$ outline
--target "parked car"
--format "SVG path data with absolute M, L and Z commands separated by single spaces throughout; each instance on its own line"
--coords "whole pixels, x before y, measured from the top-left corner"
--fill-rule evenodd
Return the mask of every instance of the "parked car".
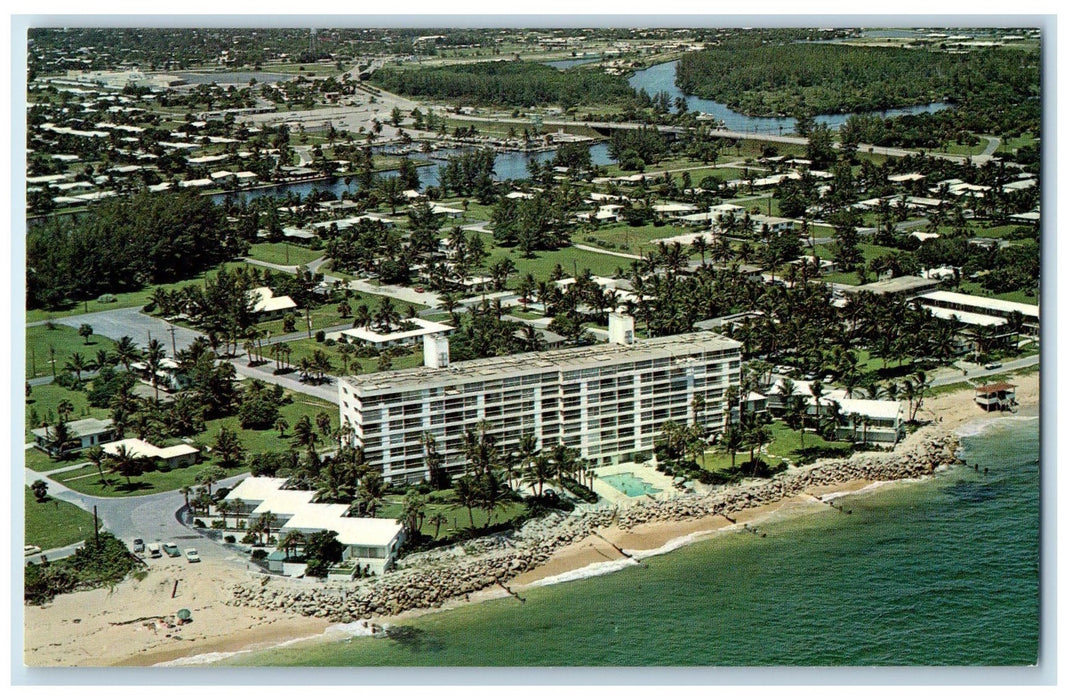
M 984 368 L 988 370 L 997 369 L 1002 367 L 1002 362 L 991 362 L 984 365 Z
M 158 542 L 147 544 L 148 555 L 152 558 L 158 558 L 162 557 L 162 544 Z
M 135 538 L 133 541 L 133 551 L 136 553 L 141 553 L 145 552 L 145 544 L 143 538 Z
M 412 289 L 417 293 L 423 293 L 425 292 L 425 288 L 421 286 L 416 286 Z
M 177 545 L 173 543 L 168 542 L 163 545 L 163 550 L 168 556 L 173 557 L 177 557 L 181 556 L 181 552 Z
M 201 561 L 197 550 L 193 548 L 190 548 L 185 550 L 186 559 L 190 562 L 199 562 Z
M 24 556 L 29 556 L 41 553 L 41 547 L 34 545 L 24 545 Z

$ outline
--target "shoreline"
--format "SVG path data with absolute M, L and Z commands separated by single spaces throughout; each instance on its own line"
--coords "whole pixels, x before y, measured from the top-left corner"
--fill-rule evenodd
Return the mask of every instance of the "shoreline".
M 931 442 L 963 428 L 966 435 L 1010 417 L 1037 415 L 1039 375 L 1035 373 L 1015 379 L 1020 410 L 1017 414 L 984 414 L 974 403 L 970 388 L 928 399 L 918 417 L 943 419 L 910 436 L 889 453 L 861 453 L 849 460 L 831 460 L 791 471 L 786 478 L 744 484 L 739 487 L 652 503 L 639 503 L 617 513 L 603 509 L 569 517 L 553 516 L 526 524 L 506 546 L 491 537 L 468 555 L 462 548 L 412 555 L 400 570 L 375 581 L 376 586 L 358 588 L 274 579 L 250 574 L 234 562 L 211 562 L 197 574 L 197 586 L 183 582 L 188 598 L 172 601 L 193 610 L 194 624 L 176 638 L 140 631 L 132 635 L 115 626 L 113 607 L 121 593 L 124 619 L 135 618 L 141 610 L 163 607 L 158 601 L 169 596 L 174 573 L 152 569 L 143 582 L 124 581 L 111 592 L 101 589 L 65 595 L 42 607 L 25 606 L 25 662 L 37 666 L 102 666 L 201 665 L 234 655 L 290 644 L 327 642 L 361 632 L 359 620 L 390 625 L 435 612 L 510 595 L 503 586 L 518 593 L 530 588 L 607 573 L 637 563 L 622 560 L 628 555 L 639 560 L 773 519 L 783 519 L 830 507 L 826 501 L 914 478 L 925 478 L 949 459 L 929 461 L 919 473 L 879 478 L 882 471 L 910 463 L 917 456 L 932 460 Z M 71 617 L 84 617 L 76 632 L 91 633 L 91 644 L 83 634 L 75 638 Z M 197 626 L 198 616 L 206 622 L 210 616 L 210 630 Z

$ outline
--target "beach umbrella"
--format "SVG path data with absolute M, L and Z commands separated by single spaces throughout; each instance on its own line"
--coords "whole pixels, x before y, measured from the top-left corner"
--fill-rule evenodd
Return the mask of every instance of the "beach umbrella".
M 178 611 L 177 616 L 179 620 L 183 623 L 189 622 L 192 618 L 190 610 L 182 608 Z

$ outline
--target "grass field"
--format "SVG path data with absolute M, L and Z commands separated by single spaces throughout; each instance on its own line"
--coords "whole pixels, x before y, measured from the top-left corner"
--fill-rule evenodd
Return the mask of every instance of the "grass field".
M 147 304 L 157 286 L 169 291 L 198 282 L 203 284 L 204 280 L 215 275 L 219 268 L 213 268 L 185 280 L 159 285 L 148 286 L 140 290 L 113 294 L 117 301 L 108 303 L 91 300 L 86 303 L 80 302 L 57 310 L 31 309 L 26 311 L 26 322 L 30 323 L 50 319 L 122 308 L 139 307 Z M 233 263 L 225 263 L 221 266 Z
M 163 472 L 151 472 L 131 479 L 129 485 L 124 477 L 112 474 L 106 477 L 112 482 L 108 487 L 102 483 L 94 466 L 55 475 L 56 479 L 70 488 L 89 495 L 108 496 L 143 495 L 174 490 L 186 485 L 194 485 L 197 475 L 209 467 L 210 456 L 202 454 L 206 461 L 199 464 Z M 195 443 L 208 446 L 213 444 L 218 433 L 224 426 L 235 431 L 247 453 L 288 451 L 292 444 L 292 433 L 290 428 L 282 438 L 275 429 L 261 430 L 246 429 L 241 427 L 237 416 L 208 420 L 203 431 L 191 437 Z M 331 418 L 331 432 L 338 427 L 338 412 L 335 404 L 299 392 L 286 392 L 292 400 L 279 406 L 280 415 L 292 426 L 306 413 L 313 421 L 318 413 L 325 413 Z M 32 458 L 46 467 L 56 468 L 85 461 L 84 456 L 56 463 L 35 449 L 27 453 L 28 467 L 39 468 L 28 461 Z M 325 449 L 334 444 L 331 437 L 320 437 L 318 449 Z
M 472 517 L 476 528 L 484 527 L 488 522 L 487 512 L 480 508 L 473 508 L 470 517 L 467 509 L 457 503 L 428 503 L 425 508 L 425 515 L 420 533 L 434 538 L 436 526 L 429 521 L 433 516 L 440 513 L 447 519 L 447 523 L 441 525 L 438 533 L 438 538 L 444 538 L 471 527 Z M 383 506 L 376 512 L 376 517 L 402 519 L 402 496 L 387 496 L 383 501 Z M 521 503 L 508 503 L 493 513 L 493 522 L 498 523 L 510 520 L 523 512 L 525 506 Z M 438 492 L 446 497 L 450 497 L 451 491 Z
M 93 518 L 92 514 L 72 504 L 48 496 L 44 502 L 38 502 L 29 487 L 25 488 L 25 544 L 33 544 L 45 550 L 71 545 L 93 536 Z
M 85 361 L 90 361 L 101 348 L 110 351 L 116 346 L 113 341 L 103 336 L 93 334 L 88 339 L 88 345 L 78 333 L 77 329 L 56 323 L 55 329 L 48 329 L 45 325 L 26 327 L 26 379 L 53 376 L 50 348 L 55 348 L 55 373 L 62 373 L 66 363 L 74 353 L 79 353 Z
M 827 441 L 813 432 L 805 432 L 804 437 L 804 448 L 802 448 L 802 440 L 800 431 L 791 429 L 782 422 L 774 422 L 769 426 L 772 440 L 766 447 L 766 452 L 761 454 L 762 458 L 773 466 L 783 459 L 796 463 L 809 454 L 821 450 L 849 449 L 852 445 L 847 442 Z M 719 449 L 704 453 L 701 466 L 707 470 L 714 472 L 725 472 L 731 469 L 731 455 L 726 452 Z M 748 450 L 737 452 L 735 459 L 736 466 L 749 459 Z
M 259 261 L 281 265 L 305 265 L 325 255 L 324 251 L 314 251 L 302 246 L 281 242 L 279 243 L 256 243 L 251 246 L 247 257 Z
M 29 429 L 38 427 L 41 421 L 47 420 L 52 424 L 58 417 L 56 409 L 60 402 L 66 400 L 72 404 L 73 410 L 70 416 L 70 421 L 88 417 L 105 418 L 109 416 L 109 410 L 100 408 L 93 408 L 89 406 L 85 393 L 80 391 L 72 391 L 53 383 L 31 387 L 31 395 L 26 399 L 25 436 L 27 441 L 33 440 Z M 36 423 L 32 420 L 35 413 L 37 419 Z

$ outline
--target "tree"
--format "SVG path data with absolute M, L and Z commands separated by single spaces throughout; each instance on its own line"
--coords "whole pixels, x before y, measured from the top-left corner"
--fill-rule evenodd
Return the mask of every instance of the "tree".
M 196 478 L 196 483 L 206 487 L 209 497 L 211 496 L 213 487 L 219 481 L 226 477 L 226 474 L 220 467 L 212 466 L 200 472 Z
M 77 352 L 73 352 L 70 356 L 64 366 L 66 370 L 75 374 L 78 382 L 81 383 L 81 373 L 89 369 L 89 364 L 83 356 Z
M 405 525 L 406 530 L 413 535 L 420 531 L 425 516 L 426 500 L 419 492 L 414 489 L 409 489 L 405 495 L 402 504 L 402 519 Z
M 122 336 L 116 344 L 115 351 L 115 356 L 118 362 L 123 365 L 124 369 L 129 373 L 131 364 L 141 358 L 141 352 L 130 336 Z
M 306 537 L 300 530 L 291 530 L 284 535 L 277 545 L 277 549 L 283 551 L 287 560 L 295 555 L 297 550 L 306 544 Z
M 356 498 L 361 511 L 366 513 L 373 518 L 377 510 L 385 493 L 385 483 L 380 472 L 371 471 L 364 475 L 359 484 Z
M 31 489 L 35 497 L 38 502 L 43 502 L 47 499 L 48 483 L 41 479 L 36 479 L 31 485 Z
M 283 416 L 279 416 L 275 423 L 274 428 L 279 432 L 279 438 L 285 438 L 285 430 L 289 428 L 289 424 Z
M 119 445 L 115 452 L 107 459 L 110 463 L 109 470 L 122 476 L 126 479 L 128 488 L 132 486 L 131 478 L 135 476 L 139 476 L 144 473 L 143 462 L 132 454 L 125 445 Z
M 93 330 L 92 326 L 87 323 L 83 323 L 79 325 L 78 333 L 84 340 L 84 344 L 88 345 L 90 337 L 93 335 Z
M 344 546 L 337 540 L 338 532 L 322 530 L 321 531 L 307 535 L 304 550 L 307 563 L 306 575 L 320 578 L 325 577 L 332 565 L 341 561 L 344 554 Z
M 86 449 L 85 456 L 97 469 L 103 486 L 106 487 L 108 484 L 102 468 L 103 463 L 106 458 L 106 454 L 100 445 L 94 445 Z
M 219 431 L 214 442 L 213 450 L 221 468 L 227 470 L 240 466 L 243 462 L 245 455 L 245 450 L 236 432 L 223 426 Z
M 65 422 L 61 420 L 53 426 L 46 428 L 46 446 L 53 459 L 61 459 L 70 447 L 73 441 L 73 439 L 69 428 Z

